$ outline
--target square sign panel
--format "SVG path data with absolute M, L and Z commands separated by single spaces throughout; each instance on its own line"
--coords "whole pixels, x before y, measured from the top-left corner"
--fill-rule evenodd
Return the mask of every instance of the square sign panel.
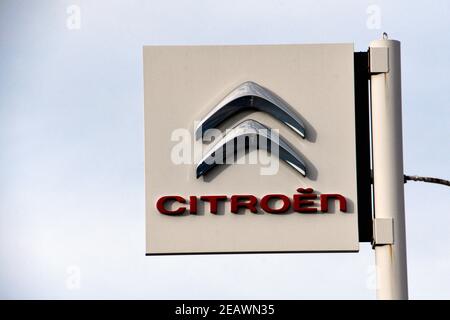
M 354 51 L 352 44 L 328 44 L 322 45 L 214 46 L 144 46 L 146 230 L 146 250 L 147 254 L 358 251 L 358 219 L 355 132 Z

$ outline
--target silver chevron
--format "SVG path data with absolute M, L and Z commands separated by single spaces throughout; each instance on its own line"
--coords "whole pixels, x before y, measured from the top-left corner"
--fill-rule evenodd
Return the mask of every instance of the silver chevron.
M 258 148 L 263 147 L 269 151 L 274 150 L 273 143 L 278 150 L 279 158 L 285 161 L 303 176 L 306 176 L 306 167 L 301 157 L 287 142 L 282 136 L 275 136 L 271 129 L 255 120 L 250 119 L 243 121 L 226 133 L 224 137 L 215 144 L 202 159 L 197 166 L 196 171 L 198 178 L 204 175 L 216 166 L 222 163 L 217 163 L 217 155 L 223 155 L 222 159 L 226 159 L 237 151 L 234 146 L 235 139 L 243 139 L 247 137 L 250 139 L 259 139 L 262 137 L 267 143 L 263 144 L 259 143 L 257 144 Z M 240 148 L 245 147 L 245 144 L 237 144 Z M 229 147 L 233 144 L 231 148 Z
M 208 114 L 197 126 L 195 131 L 196 139 L 202 138 L 205 132 L 209 129 L 217 127 L 224 120 L 237 113 L 247 109 L 254 109 L 265 112 L 276 118 L 288 126 L 304 139 L 306 134 L 304 124 L 292 108 L 284 101 L 279 97 L 267 89 L 253 82 L 249 81 L 242 84 L 230 93 L 212 110 Z

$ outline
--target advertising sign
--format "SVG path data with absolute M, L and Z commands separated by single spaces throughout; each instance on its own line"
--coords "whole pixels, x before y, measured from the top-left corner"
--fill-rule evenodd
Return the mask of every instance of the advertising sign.
M 354 49 L 352 44 L 328 44 L 322 45 L 202 46 L 145 46 L 144 52 L 146 230 L 146 253 L 151 254 L 353 251 L 359 250 L 355 121 Z

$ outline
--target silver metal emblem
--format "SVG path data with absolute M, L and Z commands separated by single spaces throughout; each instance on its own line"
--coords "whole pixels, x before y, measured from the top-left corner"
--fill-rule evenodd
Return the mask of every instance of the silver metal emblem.
M 247 144 L 240 143 L 236 143 L 236 141 L 247 139 L 254 142 L 258 149 L 263 148 L 270 152 L 272 150 L 276 150 L 279 158 L 285 161 L 297 171 L 304 176 L 306 176 L 306 167 L 301 157 L 295 149 L 291 147 L 283 137 L 276 135 L 271 129 L 255 120 L 250 119 L 242 122 L 233 128 L 220 140 L 211 148 L 198 164 L 196 170 L 197 178 L 205 174 L 217 165 L 225 163 L 228 158 L 235 155 L 239 148 L 244 148 Z
M 196 139 L 202 138 L 205 132 L 209 129 L 217 127 L 221 122 L 233 115 L 247 109 L 255 109 L 269 114 L 282 122 L 288 126 L 303 138 L 305 138 L 305 128 L 303 123 L 294 110 L 288 104 L 275 94 L 269 90 L 253 82 L 249 81 L 243 83 L 226 96 L 215 108 L 211 110 L 205 118 L 200 121 L 195 131 Z

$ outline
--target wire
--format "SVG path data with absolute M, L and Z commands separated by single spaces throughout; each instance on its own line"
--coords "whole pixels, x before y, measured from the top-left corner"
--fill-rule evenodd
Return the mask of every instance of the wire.
M 423 182 L 430 183 L 445 185 L 450 187 L 450 181 L 438 178 L 429 177 L 413 176 L 404 175 L 404 182 L 407 183 L 407 181 Z

